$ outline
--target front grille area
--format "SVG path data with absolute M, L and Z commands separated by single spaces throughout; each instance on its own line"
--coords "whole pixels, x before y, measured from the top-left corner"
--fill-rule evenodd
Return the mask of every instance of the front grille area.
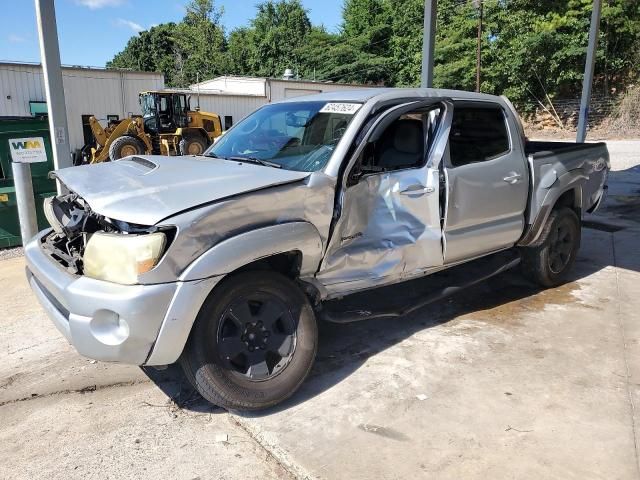
M 82 254 L 84 250 L 84 242 L 82 236 L 77 237 L 71 241 L 63 234 L 59 234 L 53 231 L 41 238 L 41 245 L 44 252 L 54 261 L 65 268 L 68 272 L 77 275 L 82 274 Z

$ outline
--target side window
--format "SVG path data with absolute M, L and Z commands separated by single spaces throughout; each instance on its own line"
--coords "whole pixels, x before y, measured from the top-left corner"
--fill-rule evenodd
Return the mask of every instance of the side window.
M 439 109 L 432 109 L 427 112 L 421 111 L 404 114 L 388 126 L 378 141 L 365 149 L 362 166 L 365 171 L 389 171 L 420 167 L 424 164 L 427 148 L 435 132 Z
M 510 150 L 509 137 L 503 110 L 498 106 L 456 106 L 454 110 L 453 119 L 449 137 L 449 149 L 451 163 L 453 167 L 465 165 L 470 163 L 486 161 L 506 153 Z

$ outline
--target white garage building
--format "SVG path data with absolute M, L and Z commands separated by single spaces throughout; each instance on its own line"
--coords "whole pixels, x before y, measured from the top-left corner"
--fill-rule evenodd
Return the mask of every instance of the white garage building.
M 104 124 L 110 119 L 119 119 L 140 113 L 137 94 L 142 91 L 165 89 L 163 73 L 66 66 L 62 69 L 71 151 L 80 148 L 91 139 L 91 132 L 88 126 L 88 117 L 93 114 Z M 360 85 L 336 84 L 311 81 L 229 76 L 223 76 L 192 85 L 186 92 L 191 95 L 191 105 L 194 109 L 199 101 L 201 110 L 220 114 L 224 128 L 228 128 L 261 105 L 291 97 L 336 90 L 364 88 Z M 47 109 L 42 70 L 40 64 L 12 62 L 1 62 L 0 67 L 0 118 L 15 116 L 22 117 L 46 113 Z

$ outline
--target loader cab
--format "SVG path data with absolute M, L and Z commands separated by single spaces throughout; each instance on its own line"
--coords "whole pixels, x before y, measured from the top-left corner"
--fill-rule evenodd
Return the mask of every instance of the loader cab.
M 188 126 L 188 104 L 186 94 L 171 92 L 144 92 L 139 95 L 139 99 L 143 118 L 145 131 L 151 134 L 173 133 L 179 128 L 184 128 Z

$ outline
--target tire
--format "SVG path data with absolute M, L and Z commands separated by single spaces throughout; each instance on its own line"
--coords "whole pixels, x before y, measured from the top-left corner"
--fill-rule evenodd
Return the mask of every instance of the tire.
M 179 148 L 181 155 L 202 155 L 208 146 L 207 142 L 200 136 L 191 135 L 182 138 L 179 143 Z
M 278 404 L 292 395 L 301 385 L 311 370 L 317 350 L 317 326 L 314 312 L 306 296 L 293 281 L 278 273 L 267 271 L 251 271 L 232 275 L 215 288 L 205 301 L 197 317 L 180 360 L 186 376 L 198 392 L 208 401 L 224 408 L 236 410 L 259 410 Z
M 113 141 L 109 148 L 109 157 L 111 161 L 115 161 L 127 156 L 134 155 L 140 155 L 144 154 L 146 149 L 143 141 L 136 137 L 128 135 L 120 137 Z
M 544 287 L 552 287 L 560 285 L 564 282 L 575 261 L 580 244 L 581 224 L 575 212 L 567 207 L 561 207 L 552 211 L 549 216 L 541 234 L 541 243 L 535 247 L 522 247 L 522 270 L 526 277 Z

